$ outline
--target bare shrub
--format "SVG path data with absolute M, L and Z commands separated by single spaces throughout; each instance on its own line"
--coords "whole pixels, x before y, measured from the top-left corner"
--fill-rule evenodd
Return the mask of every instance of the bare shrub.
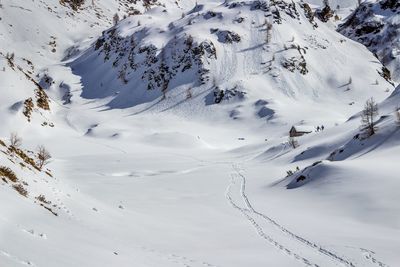
M 37 200 L 43 203 L 47 204 L 51 204 L 51 201 L 46 200 L 45 196 L 43 195 L 38 195 L 40 196 L 36 197 Z
M 19 148 L 22 144 L 22 138 L 20 137 L 19 136 L 16 132 L 12 132 L 10 135 L 10 142 L 11 146 L 15 148 Z
M 289 146 L 290 146 L 294 149 L 298 147 L 299 145 L 298 140 L 293 137 L 289 137 L 288 142 Z
M 28 191 L 24 188 L 22 184 L 17 184 L 13 185 L 13 188 L 21 195 L 25 197 L 27 197 L 28 193 Z
M 37 165 L 40 170 L 42 170 L 43 166 L 47 165 L 52 157 L 49 151 L 42 145 L 38 147 L 37 156 L 37 161 L 38 159 Z

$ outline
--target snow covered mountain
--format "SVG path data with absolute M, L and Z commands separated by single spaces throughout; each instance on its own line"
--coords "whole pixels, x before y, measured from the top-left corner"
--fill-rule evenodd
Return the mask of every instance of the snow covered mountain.
M 363 1 L 359 7 L 349 17 L 344 24 L 339 27 L 339 31 L 350 38 L 363 44 L 378 57 L 381 62 L 383 62 L 390 72 L 386 71 L 388 77 L 392 76 L 392 78 L 398 82 L 400 79 L 400 2 L 393 0 L 381 0 L 379 1 Z
M 230 1 L 223 4 L 211 3 L 198 5 L 186 13 L 170 14 L 162 9 L 155 9 L 145 15 L 130 17 L 104 33 L 86 52 L 71 64 L 75 74 L 82 77 L 83 87 L 82 97 L 90 99 L 111 98 L 107 105 L 111 108 L 124 108 L 145 104 L 142 109 L 150 110 L 189 109 L 181 106 L 202 107 L 221 103 L 229 106 L 228 114 L 235 118 L 241 118 L 243 113 L 249 113 L 248 107 L 253 106 L 259 99 L 265 102 L 261 116 L 271 119 L 290 103 L 301 103 L 299 109 L 323 110 L 328 113 L 326 102 L 339 104 L 346 117 L 359 110 L 368 95 L 361 93 L 367 91 L 372 96 L 382 100 L 393 87 L 378 74 L 384 68 L 378 63 L 374 63 L 374 58 L 359 45 L 326 28 L 324 24 L 314 20 L 307 4 L 273 1 L 270 6 L 260 1 Z M 361 71 L 365 76 L 351 75 Z M 321 57 L 327 64 L 320 64 Z M 303 105 L 306 100 L 311 105 Z
M 0 0 L 0 266 L 136 266 L 140 267 L 209 266 L 229 267 L 260 266 L 397 266 L 400 229 L 397 159 L 399 154 L 400 90 L 387 74 L 386 69 L 365 46 L 338 33 L 332 24 L 319 21 L 312 10 L 323 1 L 255 1 L 90 0 L 82 1 L 32 0 Z M 377 107 L 371 116 L 376 133 L 369 135 L 361 121 L 365 121 L 365 103 L 372 98 Z M 312 130 L 303 136 L 289 137 L 291 126 Z M 330 2 L 348 10 L 358 3 L 350 0 Z M 384 14 L 391 14 L 394 23 L 396 16 L 386 9 Z

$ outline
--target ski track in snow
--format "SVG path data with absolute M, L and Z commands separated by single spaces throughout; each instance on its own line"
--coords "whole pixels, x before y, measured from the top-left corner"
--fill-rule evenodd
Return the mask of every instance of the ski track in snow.
M 220 75 L 217 76 L 220 77 L 224 77 L 222 81 L 217 81 L 217 85 L 219 85 L 219 83 L 225 82 L 229 82 L 235 74 L 237 70 L 237 60 L 236 56 L 231 56 L 236 54 L 232 52 L 235 50 L 225 45 L 224 46 L 224 53 L 223 58 L 224 64 L 222 64 L 222 68 L 220 70 Z
M 28 260 L 21 260 L 19 257 L 12 255 L 9 253 L 5 251 L 0 249 L 0 255 L 4 256 L 22 265 L 27 266 L 37 266 L 34 263 Z
M 232 207 L 233 207 L 242 213 L 253 226 L 257 232 L 258 235 L 269 242 L 270 244 L 274 246 L 287 255 L 294 258 L 295 260 L 299 261 L 302 265 L 306 266 L 310 266 L 319 267 L 319 265 L 311 263 L 309 260 L 299 255 L 282 245 L 264 232 L 262 228 L 250 214 L 254 213 L 247 209 L 242 208 L 237 205 L 233 200 L 231 196 L 231 188 L 235 183 L 235 177 L 239 177 L 234 172 L 231 176 L 231 182 L 228 187 L 226 193 L 226 197 L 230 203 Z
M 369 261 L 375 265 L 381 267 L 388 267 L 390 266 L 380 261 L 374 257 L 375 252 L 372 251 L 367 249 L 361 248 L 360 249 L 365 259 Z
M 241 178 L 241 196 L 247 207 L 252 213 L 257 215 L 261 217 L 274 226 L 292 238 L 313 249 L 324 255 L 329 257 L 334 260 L 339 262 L 344 265 L 354 267 L 355 265 L 350 261 L 330 251 L 323 248 L 315 243 L 308 240 L 290 231 L 286 228 L 268 216 L 255 210 L 251 204 L 247 196 L 245 191 L 246 183 L 246 177 L 240 172 L 244 170 L 237 165 L 233 165 L 233 168 L 237 175 L 237 176 Z
M 256 211 L 253 207 L 245 191 L 246 187 L 246 177 L 242 174 L 243 168 L 238 164 L 231 164 L 234 171 L 231 175 L 231 183 L 227 190 L 227 197 L 233 207 L 239 210 L 250 220 L 257 230 L 263 232 L 262 228 L 258 225 L 254 219 L 247 213 L 251 213 L 260 217 L 277 228 L 285 234 L 291 238 L 315 250 L 322 255 L 330 258 L 339 264 L 351 267 L 357 266 L 352 262 L 340 256 L 335 253 L 324 248 L 314 242 L 308 240 L 292 232 L 267 215 L 263 213 Z M 246 206 L 246 208 L 242 208 L 235 204 L 232 199 L 230 195 L 230 189 L 235 182 L 235 178 L 240 178 L 241 182 L 241 187 L 240 192 L 242 199 Z M 390 266 L 380 261 L 374 257 L 374 252 L 364 248 L 360 248 L 364 259 L 365 259 L 376 266 L 383 267 L 388 267 Z M 271 239 L 272 243 L 276 242 Z
M 47 235 L 44 233 L 39 233 L 37 232 L 33 229 L 21 229 L 23 232 L 31 235 L 36 238 L 47 239 Z
M 149 248 L 144 246 L 140 248 L 142 249 L 142 250 L 150 253 L 155 254 L 159 257 L 162 257 L 175 264 L 177 264 L 186 267 L 218 267 L 218 266 L 205 261 L 192 259 L 185 256 L 180 255 L 173 253 L 166 254 L 166 253 L 157 250 L 152 248 Z
M 259 35 L 259 31 L 261 31 L 262 27 L 258 25 L 260 25 L 260 21 L 258 19 L 257 21 L 257 26 L 252 25 L 249 36 L 251 45 L 252 44 L 257 44 L 253 47 L 249 47 L 250 51 L 249 55 L 248 56 L 246 52 L 242 51 L 239 52 L 244 54 L 244 61 L 243 68 L 244 68 L 243 72 L 246 74 L 254 75 L 255 74 L 259 74 L 261 64 L 262 60 L 262 53 L 260 57 L 260 48 L 263 46 L 262 41 L 257 38 Z M 238 51 L 235 52 L 238 53 Z

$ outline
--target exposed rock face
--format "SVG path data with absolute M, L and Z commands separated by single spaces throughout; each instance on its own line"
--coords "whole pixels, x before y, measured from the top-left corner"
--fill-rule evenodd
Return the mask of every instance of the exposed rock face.
M 363 2 L 354 12 L 344 24 L 340 25 L 339 32 L 340 32 L 348 37 L 365 45 L 383 62 L 391 73 L 392 78 L 397 81 L 400 81 L 400 2 L 396 0 L 380 0 L 375 3 L 367 2 Z
M 118 70 L 118 76 L 123 83 L 127 83 L 135 77 L 134 81 L 137 83 L 137 77 L 140 77 L 141 81 L 146 84 L 148 90 L 158 89 L 163 92 L 167 90 L 170 82 L 180 73 L 196 72 L 199 83 L 204 83 L 208 78 L 207 60 L 213 60 L 217 57 L 215 48 L 213 42 L 205 40 L 199 42 L 195 41 L 191 35 L 173 38 L 168 44 L 161 48 L 157 48 L 154 44 L 140 44 L 141 36 L 146 34 L 146 28 L 125 38 L 120 36 L 116 29 L 113 29 L 103 33 L 103 36 L 96 42 L 95 47 L 101 57 L 103 57 L 104 62 L 112 62 L 112 66 Z

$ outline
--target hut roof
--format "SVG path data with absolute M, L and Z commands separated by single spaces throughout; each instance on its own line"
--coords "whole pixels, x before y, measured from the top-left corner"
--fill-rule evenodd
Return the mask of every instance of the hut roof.
M 314 126 L 302 125 L 296 125 L 291 128 L 294 128 L 296 132 L 302 132 L 309 133 L 314 131 L 315 130 Z

